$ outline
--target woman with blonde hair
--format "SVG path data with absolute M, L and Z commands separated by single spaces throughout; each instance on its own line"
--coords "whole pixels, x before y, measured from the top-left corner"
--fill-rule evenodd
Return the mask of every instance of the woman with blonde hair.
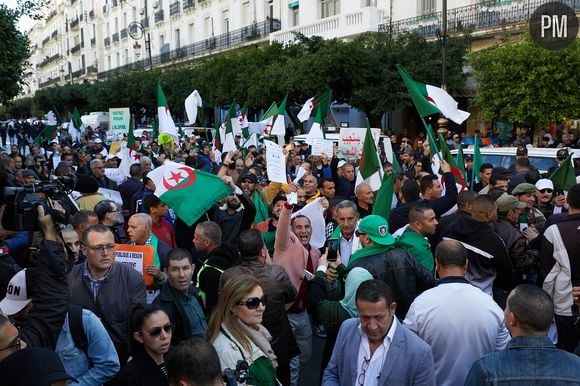
M 261 324 L 263 315 L 267 301 L 267 297 L 263 292 L 259 280 L 249 275 L 242 275 L 229 279 L 223 286 L 217 306 L 212 315 L 208 324 L 207 335 L 208 341 L 214 345 L 220 359 L 222 370 L 230 369 L 235 370 L 239 361 L 245 361 L 248 365 L 248 371 L 250 375 L 247 381 L 247 385 L 277 385 L 275 370 L 277 366 L 276 357 L 270 345 L 271 335 Z

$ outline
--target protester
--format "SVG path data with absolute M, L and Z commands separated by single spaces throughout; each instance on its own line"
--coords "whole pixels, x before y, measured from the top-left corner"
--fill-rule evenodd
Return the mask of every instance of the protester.
M 190 340 L 181 343 L 171 351 L 166 361 L 166 364 L 170 386 L 223 386 L 222 375 L 219 358 L 215 349 L 210 343 L 204 341 Z

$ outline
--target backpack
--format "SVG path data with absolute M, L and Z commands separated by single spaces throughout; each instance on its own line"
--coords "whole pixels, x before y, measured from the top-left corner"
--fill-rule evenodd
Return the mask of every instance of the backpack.
M 69 304 L 68 311 L 68 317 L 69 327 L 73 341 L 76 347 L 86 353 L 88 349 L 88 342 L 86 334 L 83 327 L 82 318 L 82 307 L 77 305 Z

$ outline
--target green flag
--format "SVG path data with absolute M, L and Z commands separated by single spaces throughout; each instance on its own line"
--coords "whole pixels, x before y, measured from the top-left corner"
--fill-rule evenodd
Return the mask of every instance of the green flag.
M 367 119 L 367 127 L 360 161 L 355 186 L 356 186 L 363 182 L 367 183 L 371 187 L 373 191 L 377 191 L 380 189 L 382 181 L 382 166 L 379 159 L 377 150 L 368 121 Z
M 262 123 L 266 125 L 265 129 L 264 130 L 264 135 L 266 136 L 270 136 L 273 128 L 275 118 L 278 114 L 279 108 L 275 101 L 273 102 L 266 112 L 263 115 L 260 119 L 260 123 Z
M 572 163 L 572 152 L 566 159 L 549 177 L 549 178 L 553 183 L 555 189 L 561 189 L 565 191 L 569 191 L 572 186 L 576 185 L 576 178 L 574 169 Z
M 480 141 L 477 134 L 474 139 L 474 146 L 473 163 L 472 176 L 472 180 L 470 188 L 473 190 L 476 183 L 480 182 L 479 170 L 483 162 L 480 151 L 479 143 Z
M 80 114 L 77 108 L 75 106 L 72 113 L 72 121 L 75 128 L 80 131 L 82 127 L 83 124 L 81 120 Z
M 44 130 L 34 139 L 34 143 L 38 145 L 38 146 L 42 146 L 42 142 L 43 140 L 50 141 L 56 138 L 57 134 L 57 126 L 55 125 L 48 125 L 50 126 L 46 126 Z
M 135 143 L 134 128 L 134 124 L 133 117 L 131 117 L 130 120 L 130 124 L 127 136 L 127 143 L 126 147 L 129 149 L 133 150 L 137 150 L 139 149 L 135 149 Z
M 445 140 L 441 133 L 438 133 L 438 137 L 442 155 L 442 158 L 449 164 L 451 168 L 451 172 L 454 176 L 456 183 L 462 186 L 461 190 L 463 190 L 466 186 L 465 178 L 464 175 L 458 167 L 456 163 L 455 159 L 451 153 Z
M 375 201 L 373 208 L 372 214 L 379 215 L 384 218 L 388 220 L 390 214 L 391 208 L 394 192 L 394 183 L 396 174 L 395 171 L 395 167 L 393 167 L 393 173 L 389 175 L 385 174 L 383 178 L 381 186 L 379 190 L 377 191 Z M 395 158 L 394 164 L 398 163 Z
M 152 124 L 152 131 L 151 136 L 153 139 L 157 139 L 159 135 L 159 132 L 157 120 L 154 120 Z
M 463 148 L 460 144 L 458 147 L 457 161 L 456 162 L 458 167 L 462 174 L 465 181 L 467 182 L 467 176 L 465 167 L 465 163 L 463 151 Z

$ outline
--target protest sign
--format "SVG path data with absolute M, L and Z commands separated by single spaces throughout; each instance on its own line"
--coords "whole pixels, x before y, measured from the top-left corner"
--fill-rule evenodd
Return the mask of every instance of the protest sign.
M 271 141 L 263 141 L 266 145 L 267 173 L 270 181 L 282 183 L 287 183 L 286 166 L 286 159 L 283 153 L 283 150 L 281 146 Z
M 318 138 L 314 138 L 312 141 L 312 145 L 311 154 L 320 156 L 324 154 L 330 158 L 332 158 L 333 154 L 333 141 L 331 140 L 322 139 Z
M 350 159 L 356 159 L 360 158 L 366 133 L 366 129 L 358 128 L 341 128 L 339 140 L 339 153 L 343 158 Z M 378 148 L 378 144 L 380 136 L 380 129 L 376 128 L 372 128 L 371 130 L 373 138 L 375 140 L 375 144 Z
M 153 284 L 154 279 L 152 275 L 145 273 L 145 267 L 149 265 L 153 265 L 154 255 L 153 245 L 138 245 L 116 244 L 115 251 L 115 261 L 128 265 L 144 276 L 145 285 L 149 286 Z
M 131 117 L 130 110 L 129 108 L 109 108 L 109 119 L 110 130 L 115 134 L 127 134 L 129 130 Z

